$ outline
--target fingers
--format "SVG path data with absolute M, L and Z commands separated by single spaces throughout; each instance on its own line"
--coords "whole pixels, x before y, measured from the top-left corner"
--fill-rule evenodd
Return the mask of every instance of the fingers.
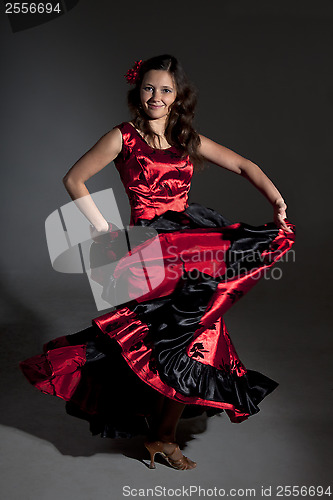
M 287 232 L 292 233 L 293 231 L 286 225 L 288 224 L 283 223 L 281 226 L 282 229 Z
M 277 226 L 287 232 L 291 233 L 293 232 L 289 227 L 282 217 L 278 214 L 277 219 Z M 286 217 L 285 218 L 286 220 Z
M 285 220 L 287 217 L 285 210 L 285 209 L 280 208 L 276 214 L 276 225 L 283 230 L 289 233 L 291 233 L 293 232 L 289 227 L 285 221 Z

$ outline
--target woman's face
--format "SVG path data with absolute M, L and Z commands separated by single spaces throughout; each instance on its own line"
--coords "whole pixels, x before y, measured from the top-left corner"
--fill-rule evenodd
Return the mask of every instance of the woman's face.
M 170 73 L 163 70 L 150 70 L 145 75 L 141 84 L 140 93 L 141 102 L 144 110 L 150 119 L 154 120 L 161 119 L 166 119 L 169 112 L 170 107 L 176 99 L 176 86 Z

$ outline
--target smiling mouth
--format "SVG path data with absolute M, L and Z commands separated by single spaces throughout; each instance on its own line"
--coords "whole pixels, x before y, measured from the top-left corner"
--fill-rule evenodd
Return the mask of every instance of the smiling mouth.
M 162 105 L 160 105 L 148 104 L 148 107 L 156 108 L 160 108 L 164 106 Z

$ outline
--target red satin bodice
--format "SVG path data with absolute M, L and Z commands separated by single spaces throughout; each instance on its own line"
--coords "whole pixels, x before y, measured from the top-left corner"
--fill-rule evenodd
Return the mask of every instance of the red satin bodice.
M 156 215 L 160 215 L 169 210 L 181 212 L 188 206 L 188 193 L 190 189 L 193 172 L 193 166 L 188 157 L 182 158 L 179 149 L 173 146 L 167 149 L 159 149 L 153 148 L 147 143 L 136 129 L 127 121 L 114 128 L 119 128 L 122 134 L 123 140 L 122 150 L 114 161 L 129 199 L 131 210 L 130 225 L 134 225 L 139 218 L 148 219 L 153 219 Z

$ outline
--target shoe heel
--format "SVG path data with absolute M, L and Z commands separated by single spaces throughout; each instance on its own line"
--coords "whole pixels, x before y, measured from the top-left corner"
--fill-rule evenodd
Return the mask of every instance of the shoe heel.
M 154 456 L 151 456 L 151 461 L 149 465 L 149 469 L 156 469 L 156 467 L 154 461 Z
M 155 464 L 154 459 L 156 453 L 157 452 L 153 450 L 147 445 L 145 445 L 145 446 L 148 451 L 150 455 L 150 460 L 149 469 L 156 469 L 156 468 Z

